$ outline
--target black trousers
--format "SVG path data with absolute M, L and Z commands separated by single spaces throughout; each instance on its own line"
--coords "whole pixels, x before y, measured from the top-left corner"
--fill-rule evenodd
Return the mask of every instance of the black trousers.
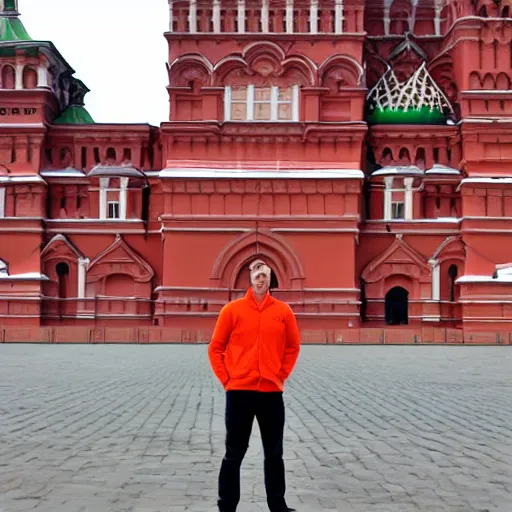
M 285 471 L 283 459 L 283 435 L 285 420 L 284 402 L 282 392 L 232 391 L 227 391 L 226 396 L 226 411 L 225 418 L 227 434 L 226 439 L 226 453 L 222 463 L 219 478 L 219 498 L 218 503 L 220 512 L 235 512 L 240 499 L 240 467 L 248 447 L 254 418 L 256 417 L 260 428 L 264 453 L 264 479 L 269 509 L 273 512 L 279 512 L 286 510 L 285 493 Z

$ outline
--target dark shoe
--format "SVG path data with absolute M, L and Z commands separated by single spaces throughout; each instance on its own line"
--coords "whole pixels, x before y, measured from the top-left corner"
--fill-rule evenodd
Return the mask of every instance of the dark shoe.
M 279 508 L 271 509 L 271 512 L 297 512 L 296 509 L 290 508 L 286 506 L 283 508 Z

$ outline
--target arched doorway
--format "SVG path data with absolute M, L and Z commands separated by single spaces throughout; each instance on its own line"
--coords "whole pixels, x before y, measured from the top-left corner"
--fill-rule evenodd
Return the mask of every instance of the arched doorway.
M 385 297 L 385 319 L 387 325 L 408 325 L 408 291 L 398 285 L 388 291 Z

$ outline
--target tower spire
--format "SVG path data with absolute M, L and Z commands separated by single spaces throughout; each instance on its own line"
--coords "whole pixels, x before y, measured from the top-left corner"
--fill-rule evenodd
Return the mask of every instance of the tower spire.
M 18 6 L 18 0 L 0 0 L 0 42 L 14 41 L 19 40 L 31 40 L 31 39 L 19 17 Z

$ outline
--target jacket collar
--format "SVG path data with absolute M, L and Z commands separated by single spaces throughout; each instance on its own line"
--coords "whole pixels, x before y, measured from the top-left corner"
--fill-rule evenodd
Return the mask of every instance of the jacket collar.
M 252 287 L 249 287 L 245 296 L 245 299 L 251 307 L 260 311 L 261 311 L 273 303 L 274 299 L 270 295 L 268 290 L 263 300 L 259 304 L 256 300 Z

